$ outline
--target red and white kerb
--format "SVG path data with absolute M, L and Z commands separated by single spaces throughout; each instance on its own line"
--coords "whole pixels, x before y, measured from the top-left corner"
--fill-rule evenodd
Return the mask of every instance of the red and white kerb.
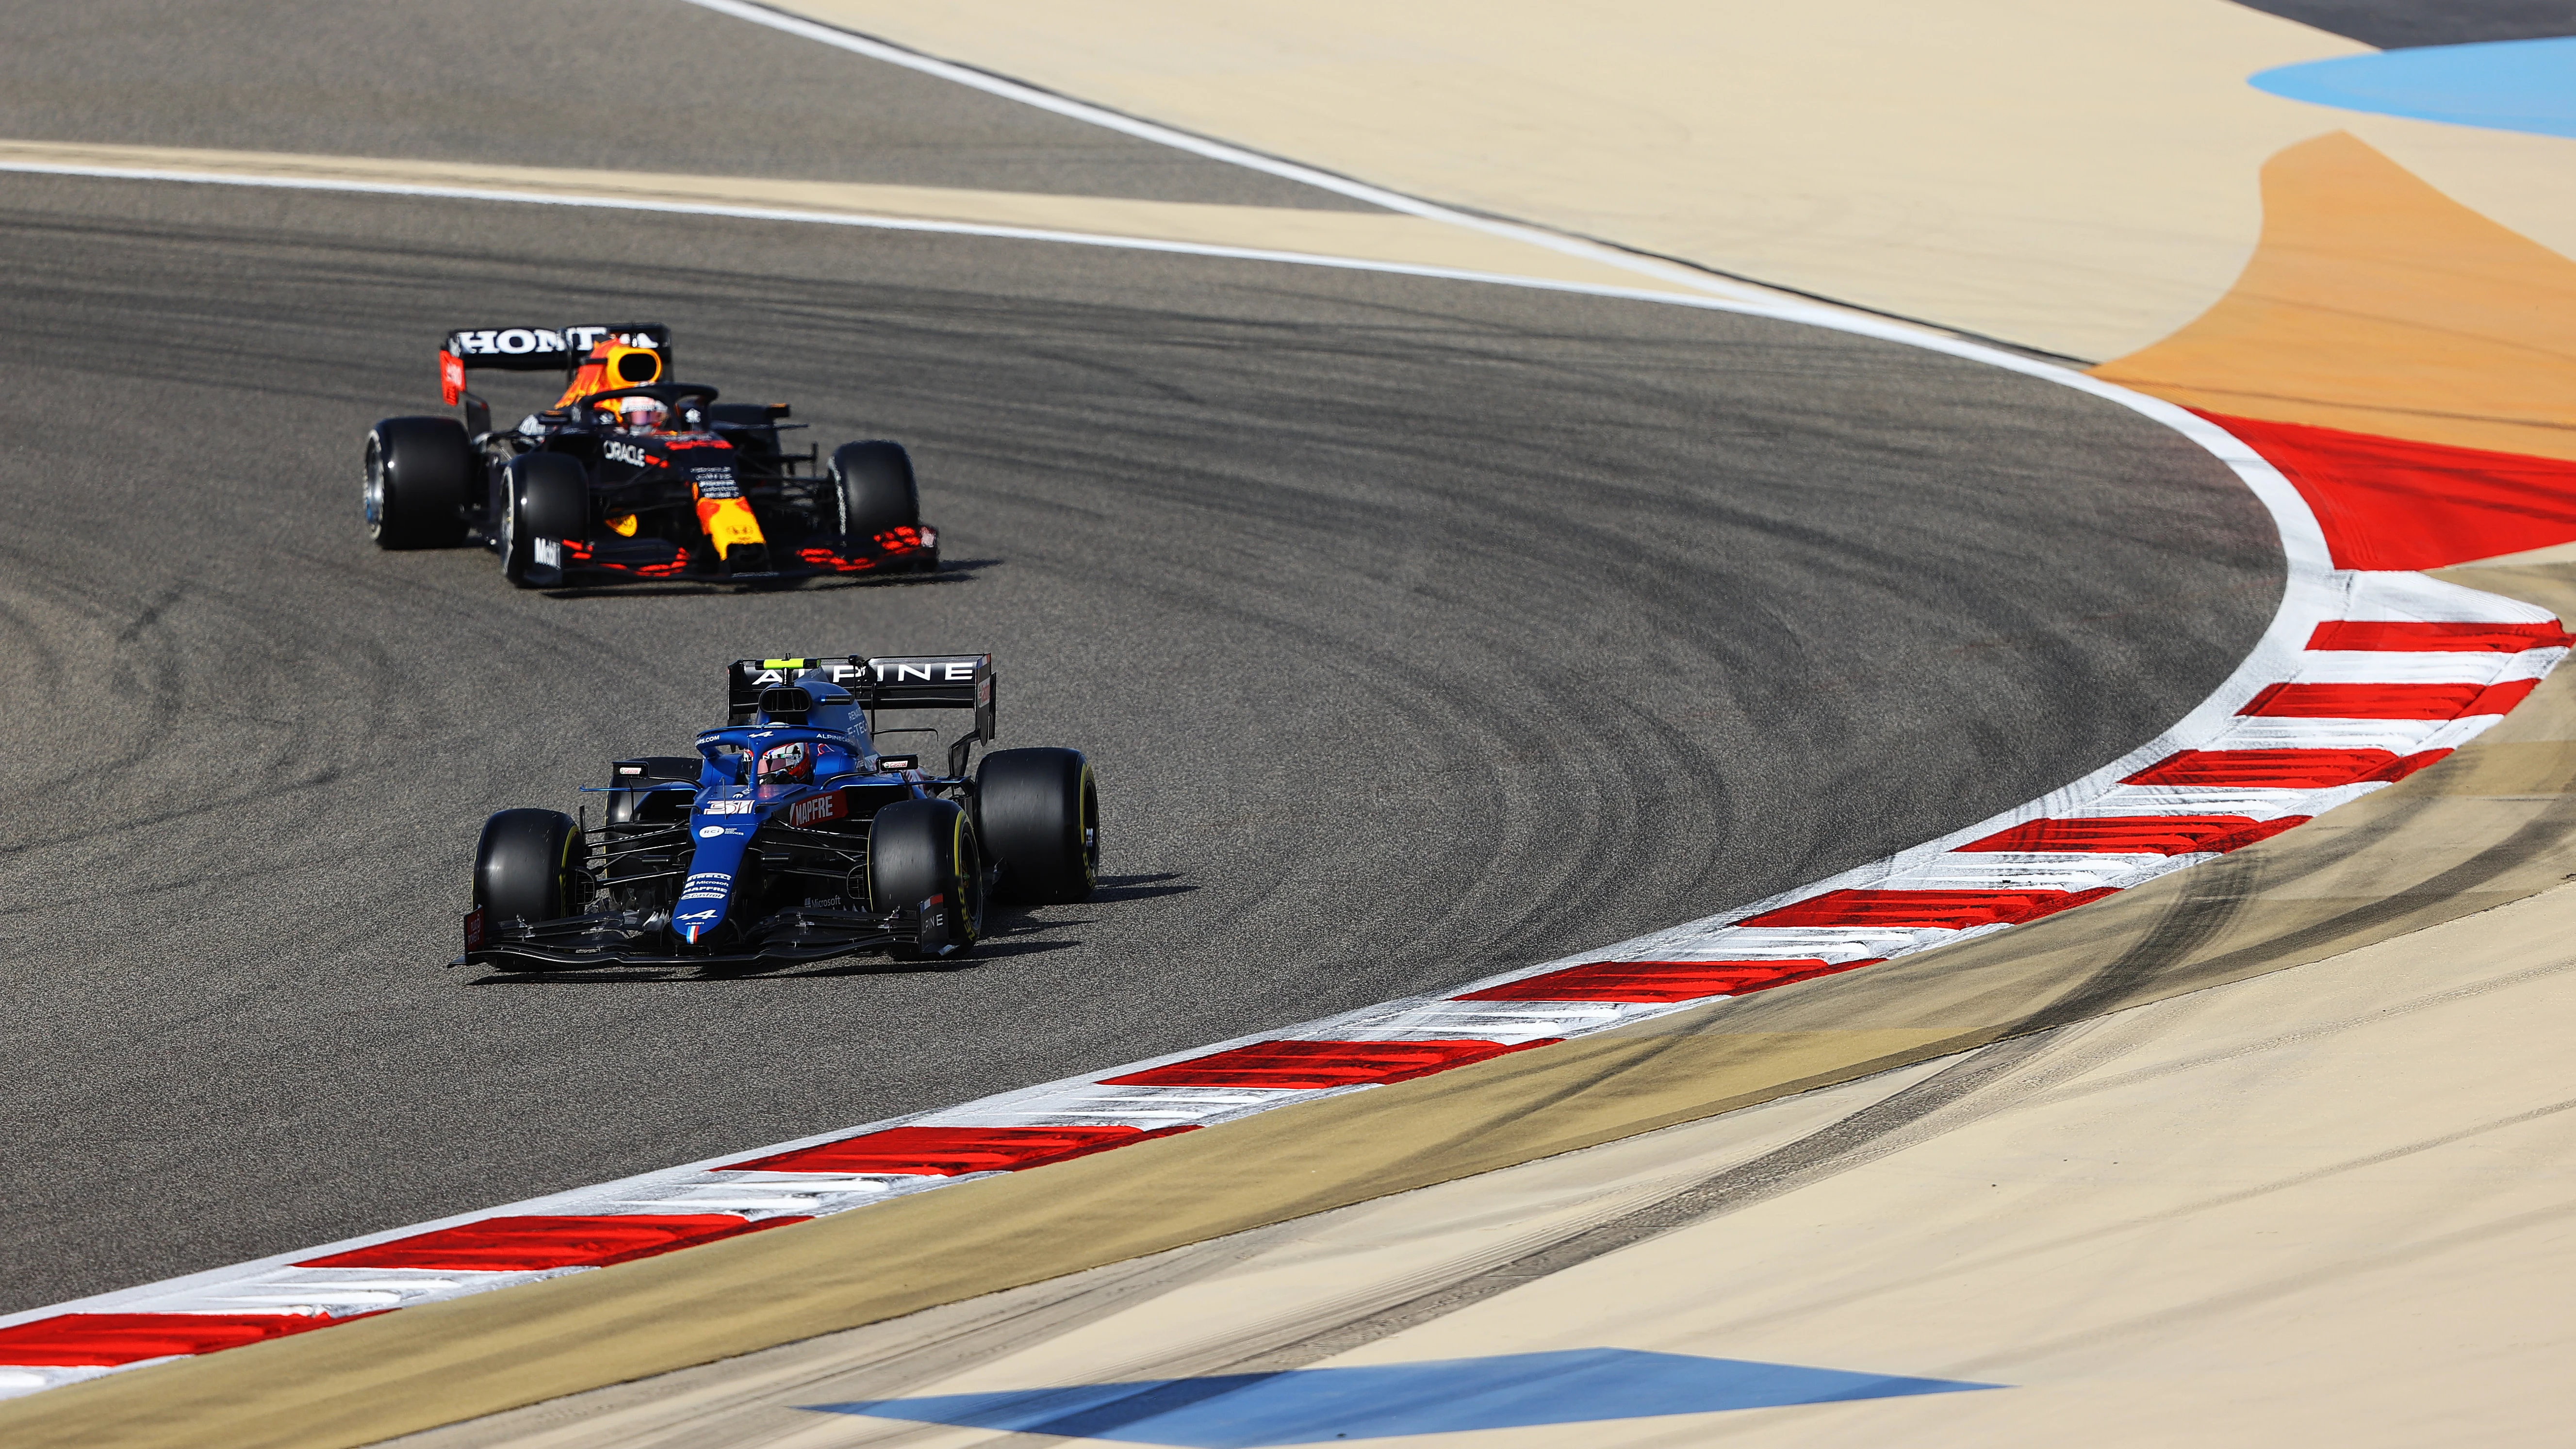
M 2422 769 L 2495 723 L 2567 654 L 2571 638 L 2543 610 L 2410 574 L 2335 572 L 2320 578 L 2309 618 L 2286 620 L 2303 647 L 2257 650 L 2254 669 L 2170 734 L 2093 777 L 1961 833 L 1785 895 L 1588 955 L 1498 976 L 1445 996 L 1408 998 L 1291 1028 L 931 1112 L 0 1319 L 0 1396 L 299 1332 L 406 1306 L 582 1271 L 828 1215 L 990 1174 L 1025 1170 L 1318 1098 L 1403 1081 L 1699 1005 L 1847 971 L 2035 920 L 2256 842 Z

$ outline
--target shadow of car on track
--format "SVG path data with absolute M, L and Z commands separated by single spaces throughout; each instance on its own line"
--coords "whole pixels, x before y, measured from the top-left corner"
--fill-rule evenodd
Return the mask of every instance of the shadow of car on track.
M 985 934 L 972 954 L 953 961 L 912 961 L 877 955 L 837 958 L 802 966 L 756 967 L 619 967 L 548 971 L 488 971 L 464 983 L 472 987 L 501 986 L 720 983 L 740 981 L 816 980 L 865 975 L 954 974 L 1024 956 L 1075 948 L 1083 943 L 1077 939 L 1049 939 L 1051 933 L 1092 924 L 1093 918 L 1056 916 L 1065 907 L 1022 908 L 996 905 L 987 914 Z M 1193 892 L 1198 886 L 1181 882 L 1180 873 L 1104 877 L 1082 906 L 1097 906 Z
M 1079 904 L 1088 905 L 1147 899 L 1196 891 L 1199 887 L 1193 884 L 1169 884 L 1184 879 L 1181 872 L 1108 877 L 1102 877 L 1093 892 Z M 1053 924 L 1081 924 L 1066 921 Z

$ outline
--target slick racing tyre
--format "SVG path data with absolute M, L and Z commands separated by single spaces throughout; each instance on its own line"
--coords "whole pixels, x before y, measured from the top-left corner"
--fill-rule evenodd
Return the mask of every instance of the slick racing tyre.
M 924 933 L 932 931 L 932 917 L 944 917 L 947 942 L 944 950 L 897 947 L 892 954 L 915 959 L 932 953 L 952 957 L 968 953 L 982 933 L 984 912 L 983 860 L 976 834 L 967 814 L 950 800 L 906 799 L 885 806 L 872 818 L 866 867 L 871 910 L 884 912 L 938 898 L 925 916 Z
M 590 531 L 590 496 L 586 477 L 578 461 L 561 454 L 531 453 L 512 458 L 502 467 L 499 506 L 499 542 L 505 579 L 521 588 L 536 587 L 543 581 L 531 571 L 561 566 L 541 563 L 537 555 L 539 543 L 586 539 Z
M 1011 900 L 1034 903 L 1063 903 L 1087 899 L 1098 882 L 1098 812 L 1096 778 L 1084 755 L 1072 749 L 1024 748 L 998 751 L 985 757 L 977 772 L 978 821 L 986 847 L 1003 868 L 997 889 Z
M 479 466 L 461 425 L 445 417 L 398 417 L 381 420 L 369 433 L 365 445 L 361 500 L 367 532 L 380 548 L 391 550 L 456 546 L 465 538 L 464 508 Z
M 843 538 L 861 544 L 890 529 L 920 524 L 917 488 L 908 452 L 898 443 L 879 440 L 847 443 L 836 449 L 828 465 L 832 486 L 828 503 L 837 511 L 836 530 Z
M 583 903 L 582 873 L 588 859 L 583 834 L 573 818 L 556 811 L 524 808 L 500 811 L 489 818 L 478 843 L 473 885 L 473 903 L 483 910 L 487 925 L 516 920 L 536 922 L 563 918 Z

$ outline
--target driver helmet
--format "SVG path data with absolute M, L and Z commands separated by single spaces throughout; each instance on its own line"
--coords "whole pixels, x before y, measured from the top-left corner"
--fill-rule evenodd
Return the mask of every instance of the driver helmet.
M 794 741 L 770 746 L 759 756 L 756 768 L 756 783 L 762 786 L 783 786 L 810 782 L 814 778 L 815 750 L 805 742 Z
M 660 428 L 668 416 L 669 409 L 663 402 L 647 396 L 629 396 L 615 399 L 613 404 L 623 426 L 630 431 L 650 431 Z

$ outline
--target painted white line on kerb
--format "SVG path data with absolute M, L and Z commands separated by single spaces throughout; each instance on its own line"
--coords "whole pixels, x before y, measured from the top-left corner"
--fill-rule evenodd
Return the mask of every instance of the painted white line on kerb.
M 2224 429 L 2183 409 L 2048 362 L 1826 306 L 1768 298 L 1729 298 L 1292 252 L 916 219 L 490 189 L 0 161 L 0 171 L 658 212 L 772 222 L 853 226 L 1338 268 L 1697 308 L 1806 324 L 1978 362 L 2089 394 L 2176 430 L 2227 464 L 2267 509 L 2281 538 L 2289 577 L 2267 631 L 2227 680 L 2180 722 L 2120 760 L 2051 794 L 1880 861 L 1684 926 L 1471 983 L 1466 992 L 1601 958 L 1881 960 L 2006 928 L 1745 926 L 1738 921 L 1838 889 L 1970 885 L 2014 889 L 2118 889 L 2215 857 L 2205 854 L 2152 858 L 1958 852 L 1953 848 L 1994 831 L 2043 818 L 2220 808 L 2262 819 L 2319 813 L 2385 784 L 2238 790 L 2124 784 L 2128 775 L 2183 751 L 2280 747 L 2275 724 L 2314 732 L 2299 743 L 2334 744 L 2347 721 L 2250 721 L 2237 713 L 2266 685 L 2309 679 L 2455 677 L 2486 683 L 2543 673 L 2567 651 L 2555 646 L 2477 669 L 2455 654 L 2433 661 L 2393 652 L 2372 665 L 2304 649 L 2317 623 L 2338 618 L 2538 622 L 2546 612 L 2415 575 L 2333 570 L 2317 519 L 2277 469 Z M 497 1217 L 740 1210 L 748 1216 L 831 1214 L 985 1175 L 730 1170 L 727 1165 L 897 1127 L 1107 1123 L 1208 1125 L 1366 1087 L 1214 1090 L 1111 1085 L 1109 1079 L 1255 1043 L 1292 1040 L 1396 1043 L 1469 1037 L 1503 1045 L 1590 1034 L 1709 1000 L 1644 1005 L 1551 1001 L 1467 1002 L 1453 994 L 1406 999 L 933 1111 L 716 1157 L 664 1170 L 1 1317 L 0 1329 L 72 1312 L 343 1314 L 359 1303 L 391 1307 L 492 1290 L 568 1271 L 364 1270 L 297 1268 L 299 1262 Z M 2486 715 L 2435 723 L 2372 722 L 2394 747 L 2451 748 L 2501 718 Z M 0 1365 L 0 1398 L 111 1370 Z
M 741 0 L 687 0 L 700 7 L 1174 149 L 1304 184 L 1393 211 L 1535 246 L 1673 282 L 1714 295 L 1756 300 L 1771 295 L 1767 290 L 1545 228 L 1468 213 L 1329 172 L 1087 103 L 966 65 L 940 59 L 886 41 Z

